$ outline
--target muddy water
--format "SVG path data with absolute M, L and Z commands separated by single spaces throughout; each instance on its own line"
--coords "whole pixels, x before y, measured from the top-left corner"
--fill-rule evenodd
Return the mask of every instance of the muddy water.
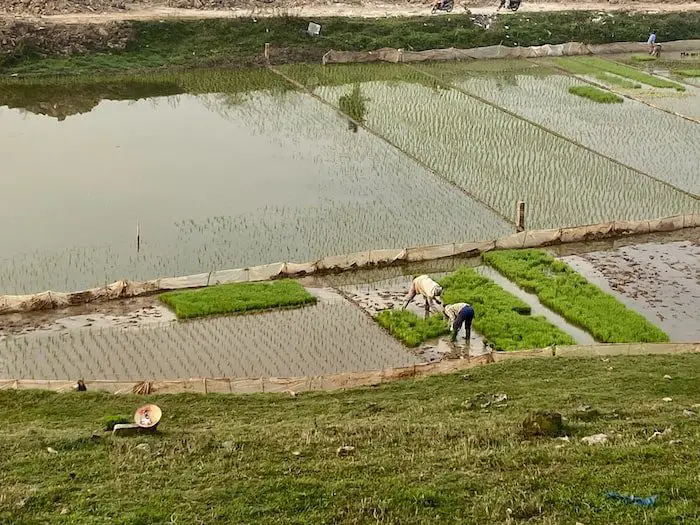
M 280 377 L 316 375 L 370 370 L 411 365 L 420 362 L 363 313 L 336 294 L 320 291 L 321 300 L 316 306 L 254 315 L 225 317 L 181 323 L 144 326 L 137 328 L 81 329 L 59 334 L 36 334 L 10 338 L 0 341 L 0 378 L 71 379 L 115 379 L 120 380 L 171 379 L 195 377 Z
M 627 306 L 637 311 L 666 332 L 673 341 L 688 342 L 700 341 L 700 244 L 696 241 L 683 241 L 668 243 L 651 243 L 624 247 L 610 251 L 594 252 L 564 257 L 565 261 L 601 288 L 614 295 Z
M 64 120 L 0 107 L 0 153 L 4 184 L 0 197 L 0 223 L 7 226 L 0 229 L 0 293 L 28 293 L 47 289 L 74 290 L 122 279 L 145 279 L 283 261 L 306 261 L 323 256 L 372 249 L 490 238 L 512 231 L 501 218 L 381 140 L 362 130 L 350 130 L 346 118 L 309 96 L 292 91 L 281 92 L 255 91 L 233 95 L 181 95 L 130 101 L 102 100 L 91 112 L 69 116 Z M 451 208 L 453 221 L 436 220 L 435 211 Z M 140 230 L 140 252 L 136 251 L 137 223 Z M 425 206 L 424 196 L 429 194 L 431 206 Z

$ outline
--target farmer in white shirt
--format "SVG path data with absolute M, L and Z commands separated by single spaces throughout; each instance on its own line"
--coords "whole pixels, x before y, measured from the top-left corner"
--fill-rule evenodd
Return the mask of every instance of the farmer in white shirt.
M 413 280 L 406 302 L 402 309 L 406 308 L 417 294 L 422 295 L 425 300 L 425 318 L 428 317 L 433 301 L 440 305 L 442 304 L 438 298 L 442 293 L 442 287 L 428 276 L 426 275 L 420 275 Z
M 647 43 L 649 47 L 649 54 L 653 56 L 656 46 L 656 31 L 652 31 L 649 36 Z
M 459 331 L 464 324 L 466 335 L 466 340 L 468 344 L 470 340 L 471 326 L 474 316 L 474 309 L 469 303 L 455 303 L 454 304 L 446 305 L 444 309 L 445 316 L 449 319 L 452 326 L 451 341 L 455 342 Z

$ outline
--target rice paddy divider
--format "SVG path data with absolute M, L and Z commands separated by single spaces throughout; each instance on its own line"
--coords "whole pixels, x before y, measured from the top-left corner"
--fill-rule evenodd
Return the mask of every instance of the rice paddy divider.
M 629 166 L 614 158 L 580 143 L 523 116 L 455 85 L 447 83 L 442 79 L 432 74 L 415 67 L 409 64 L 404 63 L 403 65 L 434 80 L 441 85 L 455 90 L 478 101 L 505 113 L 569 143 L 573 145 L 605 159 L 615 164 L 662 184 L 691 197 L 696 200 L 700 200 L 700 196 L 674 186 L 668 182 L 660 179 L 631 166 Z M 630 99 L 637 100 L 630 97 L 610 89 L 605 86 L 574 76 L 562 69 L 568 75 L 600 88 Z M 528 58 L 524 58 L 538 67 L 542 66 Z M 698 122 L 693 119 L 688 119 L 694 122 Z
M 566 69 L 553 63 L 544 66 L 545 68 L 556 69 L 577 80 L 608 91 L 623 97 L 643 104 L 655 109 L 678 117 L 696 124 L 700 124 L 700 120 L 655 105 L 647 101 L 635 97 L 629 94 L 621 92 L 608 86 L 572 73 Z M 657 179 L 648 174 L 646 175 L 660 182 L 663 182 L 668 185 L 691 196 L 697 200 L 700 196 L 687 192 Z M 629 65 L 607 59 L 603 59 L 610 62 L 639 70 L 641 73 L 641 70 Z M 605 70 L 590 65 L 598 71 L 603 71 Z M 629 167 L 640 173 L 644 173 L 639 170 Z M 533 61 L 527 58 L 524 60 Z
M 419 165 L 434 176 L 440 179 L 440 181 L 448 184 L 457 190 L 480 204 L 486 208 L 504 221 L 507 225 L 517 229 L 514 219 L 509 218 L 501 213 L 488 203 L 468 190 L 447 179 L 434 169 L 426 164 L 420 159 L 409 152 L 404 150 L 385 136 L 368 127 L 364 124 L 358 121 L 341 109 L 314 93 L 311 89 L 281 72 L 273 66 L 268 64 L 267 68 L 274 73 L 280 76 L 305 93 L 327 106 L 342 113 L 354 124 L 374 136 L 380 139 Z

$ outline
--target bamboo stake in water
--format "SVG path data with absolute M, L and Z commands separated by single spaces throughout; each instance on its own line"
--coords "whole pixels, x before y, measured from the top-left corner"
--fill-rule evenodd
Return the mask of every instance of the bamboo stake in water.
M 518 201 L 516 205 L 516 228 L 519 233 L 525 230 L 525 201 Z
M 136 235 L 137 247 L 137 253 L 139 253 L 140 249 L 140 224 L 138 220 L 137 221 Z

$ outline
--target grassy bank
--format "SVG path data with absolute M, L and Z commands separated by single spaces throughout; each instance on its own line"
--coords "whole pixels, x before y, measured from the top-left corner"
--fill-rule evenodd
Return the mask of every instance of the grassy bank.
M 187 319 L 205 316 L 248 312 L 283 307 L 299 306 L 316 303 L 316 299 L 303 288 L 298 282 L 291 280 L 282 280 L 265 283 L 243 283 L 220 285 L 201 289 L 166 293 L 161 295 L 160 299 L 173 310 L 179 319 Z
M 576 343 L 570 336 L 551 324 L 543 316 L 530 316 L 530 306 L 500 287 L 489 279 L 468 268 L 464 268 L 447 277 L 440 282 L 444 290 L 443 296 L 445 304 L 465 302 L 473 305 L 475 312 L 473 327 L 497 350 L 511 350 L 541 348 L 554 344 L 563 345 Z
M 613 297 L 603 292 L 563 262 L 557 260 L 540 250 L 516 250 L 491 252 L 484 255 L 485 262 L 527 291 L 536 294 L 543 304 L 561 315 L 570 322 L 586 330 L 598 341 L 614 343 L 631 342 L 661 342 L 668 341 L 668 336 L 658 328 L 650 323 L 641 315 L 627 308 Z
M 0 392 L 0 523 L 19 525 L 43 523 L 76 525 L 118 523 L 123 525 L 177 523 L 322 524 L 352 525 L 451 523 L 477 524 L 518 523 L 609 525 L 637 525 L 641 523 L 695 523 L 699 517 L 700 487 L 697 470 L 700 429 L 697 418 L 682 414 L 699 401 L 700 355 L 612 359 L 608 361 L 555 359 L 514 362 L 478 368 L 463 374 L 330 394 L 228 396 L 224 395 L 114 396 L 94 393 Z M 115 439 L 100 431 L 106 414 L 130 414 L 145 401 L 156 402 L 163 410 L 163 419 L 157 436 Z M 519 427 L 530 410 L 557 410 L 567 417 L 570 442 L 546 438 L 524 440 Z M 642 496 L 659 495 L 655 506 L 643 508 L 606 499 L 607 490 Z M 467 409 L 463 404 L 480 393 L 508 395 L 505 407 Z M 611 443 L 594 447 L 580 443 L 580 437 L 598 433 L 611 435 Z M 335 453 L 342 445 L 356 447 L 346 458 Z M 591 405 L 594 409 L 582 414 L 578 406 Z M 655 440 L 652 434 L 671 429 Z
M 571 86 L 568 90 L 571 94 L 600 103 L 623 103 L 623 98 L 613 93 L 591 86 Z
M 451 47 L 466 48 L 499 44 L 524 46 L 575 41 L 594 44 L 621 41 L 638 41 L 646 37 L 651 26 L 666 40 L 693 38 L 700 27 L 700 12 L 657 14 L 623 13 L 609 15 L 603 24 L 597 12 L 559 12 L 555 13 L 520 13 L 497 16 L 486 29 L 476 24 L 469 14 L 399 18 L 359 19 L 343 18 L 314 18 L 322 27 L 321 37 L 313 38 L 304 33 L 310 19 L 293 17 L 183 21 L 128 22 L 131 38 L 124 50 L 116 51 L 102 48 L 99 41 L 92 43 L 92 52 L 67 57 L 48 54 L 42 47 L 41 40 L 26 36 L 20 45 L 0 59 L 0 73 L 87 73 L 177 67 L 239 66 L 262 64 L 264 44 L 270 42 L 272 63 L 305 62 L 318 62 L 328 49 L 355 51 L 372 50 L 387 47 L 421 50 Z

